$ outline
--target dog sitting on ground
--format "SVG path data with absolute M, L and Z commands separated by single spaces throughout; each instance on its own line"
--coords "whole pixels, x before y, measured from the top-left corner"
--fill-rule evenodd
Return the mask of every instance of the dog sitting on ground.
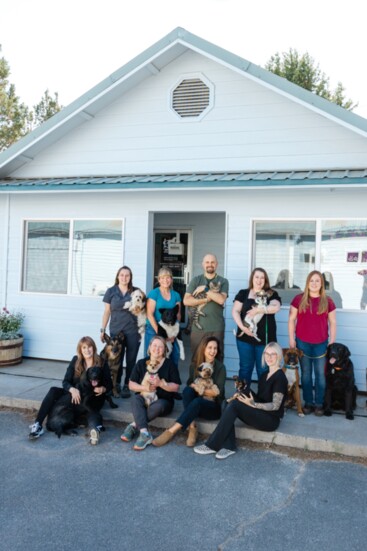
M 159 311 L 161 315 L 161 319 L 158 323 L 158 335 L 165 339 L 169 339 L 174 338 L 177 342 L 179 347 L 180 357 L 181 360 L 185 360 L 185 355 L 182 337 L 182 333 L 180 328 L 180 324 L 177 318 L 179 307 L 177 304 L 174 308 L 160 308 Z M 167 357 L 170 357 L 173 349 L 173 343 L 170 341 L 166 341 L 168 351 L 167 353 Z
M 118 374 L 121 364 L 122 345 L 125 338 L 122 330 L 118 335 L 112 338 L 106 333 L 104 333 L 104 337 L 106 344 L 104 348 L 100 354 L 102 361 L 107 361 L 110 370 L 112 381 L 113 388 L 112 392 L 114 397 L 119 397 L 120 393 L 119 395 L 117 380 Z
M 147 370 L 142 381 L 141 385 L 147 388 L 147 390 L 140 393 L 143 397 L 147 408 L 149 406 L 158 399 L 156 391 L 150 391 L 149 388 L 150 384 L 154 384 L 157 380 L 158 376 L 157 374 L 159 369 L 159 362 L 149 359 L 146 363 Z
M 243 320 L 243 325 L 249 328 L 252 334 L 256 340 L 260 342 L 261 339 L 257 337 L 257 326 L 263 316 L 266 312 L 266 308 L 269 298 L 273 295 L 273 291 L 270 290 L 266 291 L 262 290 L 257 292 L 256 293 L 256 297 L 255 301 L 256 305 L 264 307 L 264 309 L 262 312 L 258 313 L 253 317 L 251 317 L 247 314 Z M 237 336 L 242 337 L 244 333 L 242 332 Z M 254 309 L 257 306 L 253 306 Z
M 355 384 L 354 371 L 353 363 L 350 359 L 351 354 L 347 346 L 339 343 L 333 343 L 328 346 L 326 356 L 326 387 L 324 409 L 324 415 L 328 416 L 332 416 L 332 409 L 345 411 L 345 415 L 348 420 L 354 420 L 354 415 L 353 411 L 356 407 L 357 388 Z
M 138 331 L 141 337 L 143 337 L 145 332 L 146 320 L 146 295 L 139 289 L 135 289 L 131 294 L 131 300 L 125 303 L 124 308 L 129 310 L 137 319 Z
M 218 386 L 214 383 L 212 377 L 213 373 L 213 369 L 212 364 L 204 361 L 197 369 L 197 376 L 193 382 L 196 387 L 195 390 L 200 396 L 204 395 L 205 390 L 211 390 L 215 392 L 214 396 L 205 396 L 205 399 L 214 400 L 220 393 Z
M 287 378 L 288 383 L 287 392 L 287 399 L 285 405 L 285 407 L 289 409 L 296 406 L 298 416 L 304 417 L 304 413 L 302 409 L 300 392 L 299 381 L 300 359 L 303 355 L 302 351 L 295 348 L 291 348 L 287 349 L 283 349 L 284 364 L 283 371 Z
M 250 395 L 250 386 L 245 379 L 240 379 L 236 374 L 233 378 L 233 379 L 235 383 L 235 392 L 233 396 L 226 400 L 229 403 L 238 398 L 238 396 L 245 396 L 249 397 Z
M 86 423 L 87 413 L 98 407 L 98 398 L 94 391 L 95 388 L 103 385 L 103 373 L 102 368 L 95 366 L 86 370 L 82 375 L 80 381 L 76 386 L 80 393 L 81 400 L 79 404 L 72 404 L 72 397 L 70 393 L 63 395 L 59 399 L 54 405 L 48 415 L 46 425 L 47 430 L 53 432 L 60 438 L 62 434 L 76 434 L 75 428 Z

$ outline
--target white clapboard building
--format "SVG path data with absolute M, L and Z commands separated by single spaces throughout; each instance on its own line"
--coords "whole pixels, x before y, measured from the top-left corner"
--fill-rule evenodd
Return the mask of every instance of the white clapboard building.
M 324 274 L 329 293 L 337 303 L 338 340 L 350 347 L 359 390 L 366 390 L 367 346 L 367 318 L 362 292 L 367 280 L 367 125 L 366 120 L 178 27 L 0 155 L 0 305 L 22 310 L 26 314 L 24 356 L 69 360 L 79 338 L 87 333 L 98 340 L 103 308 L 101 296 L 113 282 L 117 269 L 125 263 L 133 269 L 134 283 L 148 292 L 154 284 L 154 277 L 161 265 L 168 264 L 174 270 L 176 288 L 183 294 L 187 281 L 201 270 L 201 260 L 206 251 L 218 254 L 220 274 L 229 279 L 230 291 L 225 310 L 226 324 L 225 355 L 229 375 L 239 370 L 231 314 L 232 299 L 239 289 L 246 287 L 252 267 L 263 266 L 283 297 L 283 307 L 277 316 L 279 344 L 287 346 L 287 322 L 290 299 L 303 288 L 308 272 L 316 268 Z

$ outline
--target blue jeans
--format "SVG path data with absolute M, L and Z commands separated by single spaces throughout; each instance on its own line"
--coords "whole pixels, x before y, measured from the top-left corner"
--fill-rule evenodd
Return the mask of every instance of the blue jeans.
M 220 419 L 221 413 L 221 404 L 218 402 L 206 399 L 198 395 L 193 388 L 186 386 L 183 391 L 183 402 L 184 410 L 176 421 L 180 424 L 184 430 L 198 417 L 210 420 Z
M 303 397 L 305 404 L 309 406 L 323 407 L 326 383 L 325 380 L 325 364 L 326 360 L 325 356 L 327 347 L 327 341 L 316 344 L 307 343 L 297 338 L 296 339 L 297 348 L 301 350 L 304 354 L 300 360 L 301 366 L 301 378 Z M 313 374 L 315 381 L 315 396 L 313 396 Z
M 144 350 L 144 354 L 145 358 L 148 355 L 147 352 L 148 347 L 150 342 L 153 337 L 157 335 L 152 327 L 149 325 L 150 326 L 146 326 L 145 337 Z M 180 354 L 178 345 L 176 341 L 174 341 L 173 345 L 173 349 L 170 358 L 174 364 L 178 367 L 178 363 L 180 358 Z
M 239 357 L 239 375 L 240 379 L 245 379 L 249 384 L 251 383 L 254 366 L 256 363 L 256 369 L 258 380 L 262 374 L 268 370 L 267 366 L 262 366 L 262 356 L 265 346 L 260 344 L 259 345 L 255 345 L 236 339 L 236 341 Z

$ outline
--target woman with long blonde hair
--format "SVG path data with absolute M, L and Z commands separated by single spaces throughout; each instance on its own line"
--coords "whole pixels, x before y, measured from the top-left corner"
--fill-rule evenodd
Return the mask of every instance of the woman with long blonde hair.
M 304 403 L 303 411 L 306 415 L 314 411 L 316 416 L 322 416 L 324 412 L 323 408 L 325 389 L 325 375 L 324 370 L 327 345 L 336 341 L 336 306 L 332 299 L 326 295 L 324 279 L 319 271 L 313 269 L 307 277 L 304 292 L 296 296 L 292 301 L 290 308 L 288 326 L 290 348 L 297 348 L 303 352 L 301 360 L 301 379 Z M 315 380 L 315 389 L 313 392 L 313 375 Z

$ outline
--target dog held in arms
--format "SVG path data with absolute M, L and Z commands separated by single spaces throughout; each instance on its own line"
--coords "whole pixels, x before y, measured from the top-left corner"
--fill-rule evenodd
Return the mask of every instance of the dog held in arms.
M 174 338 L 177 342 L 179 347 L 180 357 L 181 360 L 185 360 L 185 355 L 182 337 L 182 333 L 180 328 L 180 324 L 177 318 L 177 315 L 180 307 L 176 304 L 175 308 L 160 308 L 159 311 L 161 314 L 161 319 L 158 323 L 158 335 L 165 339 L 169 339 Z M 173 343 L 170 341 L 166 341 L 167 348 L 168 350 L 167 357 L 170 357 L 173 349 Z
M 119 393 L 118 389 L 117 380 L 118 373 L 121 363 L 122 345 L 125 338 L 123 333 L 121 330 L 118 335 L 112 338 L 106 333 L 104 333 L 104 338 L 106 343 L 104 348 L 100 354 L 102 361 L 107 361 L 110 370 L 112 381 L 113 388 L 112 392 L 114 397 L 119 397 Z M 110 404 L 112 408 L 113 407 L 117 407 L 116 403 L 114 406 Z
M 137 319 L 138 331 L 141 337 L 143 337 L 145 332 L 146 320 L 146 295 L 139 289 L 135 289 L 131 294 L 131 300 L 125 303 L 124 308 L 129 310 Z
M 356 407 L 357 388 L 355 384 L 354 371 L 353 363 L 350 359 L 350 352 L 347 346 L 340 343 L 333 343 L 328 346 L 326 356 L 326 387 L 324 409 L 324 416 L 332 416 L 332 409 L 345 411 L 346 420 L 354 420 L 354 415 L 353 411 Z
M 147 390 L 140 393 L 142 397 L 143 396 L 146 407 L 150 406 L 154 402 L 158 399 L 156 391 L 149 391 L 150 384 L 155 384 L 156 380 L 157 380 L 159 367 L 160 362 L 149 359 L 146 363 L 147 370 L 142 381 L 141 385 L 147 388 Z
M 255 339 L 260 342 L 260 340 L 257 335 L 257 326 L 259 322 L 262 318 L 266 311 L 268 300 L 274 292 L 270 290 L 266 291 L 262 290 L 257 292 L 256 293 L 256 297 L 255 302 L 257 306 L 263 307 L 263 311 L 257 314 L 253 317 L 246 315 L 243 321 L 243 325 L 250 329 Z M 243 336 L 243 332 L 239 334 L 239 337 Z
M 86 423 L 86 416 L 93 408 L 93 402 L 98 398 L 94 392 L 94 388 L 102 385 L 103 375 L 102 368 L 95 366 L 88 369 L 83 373 L 79 383 L 76 387 L 79 391 L 81 396 L 81 400 L 80 404 L 72 404 L 72 398 L 70 393 L 63 395 L 54 405 L 47 418 L 46 427 L 48 431 L 55 432 L 59 439 L 62 434 L 76 434 L 75 428 Z
M 285 407 L 289 409 L 296 406 L 298 416 L 304 417 L 304 413 L 302 409 L 300 393 L 299 381 L 300 359 L 303 355 L 302 351 L 296 348 L 283 349 L 284 366 L 283 371 L 287 377 L 288 385 L 287 401 L 286 399 Z
M 235 392 L 232 397 L 231 397 L 226 401 L 229 403 L 236 399 L 240 396 L 245 396 L 249 397 L 250 395 L 250 386 L 245 379 L 240 379 L 236 374 L 233 378 L 235 385 Z
M 205 398 L 209 400 L 214 400 L 220 393 L 218 386 L 214 383 L 212 378 L 213 372 L 213 368 L 210 363 L 204 362 L 197 369 L 197 376 L 193 382 L 195 386 L 195 390 L 200 396 L 204 395 L 205 390 L 210 390 L 214 391 L 215 395 L 213 396 L 206 396 Z

